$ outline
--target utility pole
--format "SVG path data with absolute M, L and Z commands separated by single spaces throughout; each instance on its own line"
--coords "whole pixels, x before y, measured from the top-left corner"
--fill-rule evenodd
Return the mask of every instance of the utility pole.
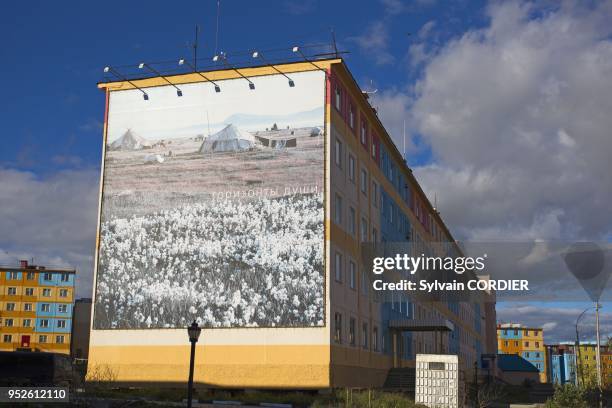
M 600 305 L 597 301 L 595 306 L 596 318 L 596 343 L 597 341 L 596 350 L 597 379 L 599 394 L 599 404 L 600 408 L 602 407 L 602 379 L 601 366 L 600 343 L 600 336 L 599 313 Z
M 195 24 L 195 37 L 193 45 L 193 60 L 194 72 L 197 71 L 197 51 L 198 45 L 199 29 L 199 25 Z

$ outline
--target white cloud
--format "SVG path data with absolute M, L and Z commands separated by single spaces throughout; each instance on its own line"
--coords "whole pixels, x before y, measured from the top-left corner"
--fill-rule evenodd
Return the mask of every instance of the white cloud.
M 388 23 L 384 20 L 379 20 L 373 22 L 369 25 L 364 33 L 359 36 L 351 37 L 348 40 L 357 44 L 362 51 L 364 53 L 371 57 L 377 65 L 386 65 L 392 63 L 395 59 L 393 55 L 389 52 L 389 28 Z
M 40 178 L 29 172 L 0 168 L 0 203 L 0 265 L 16 265 L 20 259 L 34 260 L 36 264 L 50 266 L 77 268 L 77 296 L 91 296 L 93 259 L 95 243 L 99 179 L 99 172 L 93 169 L 62 171 L 45 178 Z
M 441 46 L 431 55 L 423 55 L 423 73 L 415 88 L 398 94 L 396 90 L 382 92 L 378 99 L 381 105 L 414 95 L 414 102 L 387 117 L 380 112 L 388 127 L 397 128 L 401 117 L 410 118 L 410 129 L 431 147 L 433 163 L 415 169 L 415 173 L 430 197 L 436 192 L 441 213 L 457 236 L 472 238 L 602 238 L 612 232 L 612 183 L 607 182 L 610 176 L 612 113 L 612 83 L 609 79 L 612 71 L 612 25 L 607 24 L 612 18 L 612 1 L 602 2 L 588 8 L 578 3 L 565 2 L 556 9 L 539 9 L 531 3 L 513 1 L 494 3 L 488 8 L 489 24 L 482 29 L 469 31 Z
M 583 312 L 584 308 L 570 307 L 543 307 L 542 305 L 506 304 L 497 309 L 497 318 L 498 322 L 509 323 L 519 323 L 529 327 L 542 327 L 544 330 L 544 340 L 546 344 L 562 341 L 573 341 L 575 338 L 575 328 L 576 318 Z M 584 315 L 579 324 L 579 329 L 580 339 L 586 341 L 591 341 L 595 340 L 595 318 L 594 311 L 592 310 Z M 600 331 L 603 343 L 608 337 L 612 336 L 612 313 L 602 311 L 600 314 Z

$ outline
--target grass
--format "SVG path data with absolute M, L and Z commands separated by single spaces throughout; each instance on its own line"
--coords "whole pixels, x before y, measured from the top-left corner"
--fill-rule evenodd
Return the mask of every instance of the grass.
M 257 405 L 261 403 L 279 403 L 290 404 L 296 408 L 338 408 L 342 407 L 361 408 L 426 408 L 422 405 L 415 404 L 411 398 L 403 394 L 371 390 L 353 390 L 339 389 L 327 394 L 320 394 L 314 391 L 297 391 L 293 392 L 281 391 L 260 391 L 252 392 L 221 390 L 195 391 L 194 401 L 209 402 L 214 400 L 237 401 L 247 405 Z M 122 389 L 116 388 L 114 389 L 100 389 L 90 390 L 83 396 L 88 397 L 115 399 L 143 399 L 143 401 L 130 404 L 130 407 L 143 407 L 154 406 L 150 401 L 158 401 L 179 402 L 186 398 L 186 393 L 184 389 L 169 388 L 165 389 L 148 389 L 140 388 Z

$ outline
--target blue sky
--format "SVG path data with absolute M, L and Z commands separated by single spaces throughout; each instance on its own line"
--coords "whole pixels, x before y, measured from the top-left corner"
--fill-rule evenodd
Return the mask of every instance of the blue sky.
M 610 171 L 612 112 L 612 51 L 612 1 L 577 2 L 480 1 L 386 0 L 362 2 L 284 1 L 253 2 L 222 0 L 218 48 L 227 52 L 287 47 L 297 44 L 330 42 L 332 27 L 351 71 L 362 87 L 379 89 L 371 100 L 391 135 L 401 147 L 404 121 L 407 129 L 407 159 L 429 197 L 436 196 L 440 212 L 457 239 L 488 240 L 609 240 L 612 234 L 612 183 L 608 183 Z M 38 263 L 71 265 L 80 269 L 79 296 L 90 295 L 104 101 L 104 94 L 96 88 L 105 65 L 135 65 L 142 61 L 166 61 L 189 55 L 195 23 L 201 25 L 200 57 L 214 54 L 216 0 L 182 2 L 180 8 L 162 1 L 50 2 L 11 2 L 4 5 L 0 20 L 2 74 L 0 78 L 5 100 L 2 110 L 3 135 L 0 140 L 0 263 L 14 263 L 16 259 L 34 257 Z M 587 304 L 551 304 L 548 311 L 536 315 L 559 338 L 570 336 L 572 320 Z M 500 315 L 526 321 L 534 317 L 533 309 L 505 305 Z M 603 319 L 608 333 L 612 332 L 612 313 Z

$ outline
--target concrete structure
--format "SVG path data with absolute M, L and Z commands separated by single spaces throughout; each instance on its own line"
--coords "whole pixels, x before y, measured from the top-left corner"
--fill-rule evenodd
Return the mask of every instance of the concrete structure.
M 576 373 L 576 356 L 574 353 L 575 347 L 567 345 L 546 345 L 548 367 L 548 377 L 553 384 L 560 384 L 571 383 L 576 384 L 577 380 Z
M 92 298 L 82 298 L 76 300 L 73 309 L 73 322 L 72 326 L 70 354 L 72 358 L 83 359 L 87 359 L 89 352 L 89 343 L 91 320 L 91 316 Z
M 194 383 L 214 387 L 323 389 L 333 387 L 381 387 L 392 367 L 413 367 L 418 353 L 441 353 L 458 355 L 457 370 L 464 372 L 471 369 L 483 353 L 496 353 L 494 297 L 489 293 L 474 303 L 457 302 L 417 303 L 403 292 L 386 301 L 374 293 L 369 283 L 367 266 L 362 263 L 361 244 L 365 242 L 410 241 L 422 251 L 443 254 L 459 251 L 449 230 L 419 185 L 372 107 L 341 59 L 328 59 L 311 62 L 297 62 L 267 66 L 240 68 L 240 74 L 249 77 L 277 75 L 277 69 L 288 75 L 299 72 L 321 70 L 325 72 L 325 144 L 325 320 L 324 327 L 280 328 L 228 328 L 204 329 L 197 345 Z M 91 330 L 89 366 L 106 365 L 116 374 L 117 380 L 129 383 L 184 383 L 188 371 L 189 349 L 186 329 L 147 330 Z M 108 97 L 110 93 L 133 88 L 134 84 L 143 89 L 167 85 L 167 80 L 178 85 L 201 82 L 203 77 L 195 73 L 99 84 Z M 217 82 L 241 77 L 234 69 L 205 72 L 205 77 Z M 105 135 L 109 121 L 105 117 Z
M 520 356 L 534 365 L 540 371 L 540 382 L 544 383 L 547 382 L 547 375 L 546 352 L 544 344 L 543 332 L 543 328 L 537 328 L 525 327 L 519 324 L 511 323 L 497 325 L 498 350 L 502 354 L 514 354 Z
M 426 354 L 417 354 L 416 359 L 416 383 L 415 402 L 429 406 L 443 408 L 455 408 L 463 406 L 463 396 L 462 391 L 464 384 L 459 368 L 458 357 L 454 355 Z
M 28 265 L 28 261 L 21 261 L 20 267 L 0 267 L 0 351 L 31 350 L 68 354 L 70 350 L 72 319 L 72 313 L 75 279 L 75 270 L 50 268 L 40 266 Z

